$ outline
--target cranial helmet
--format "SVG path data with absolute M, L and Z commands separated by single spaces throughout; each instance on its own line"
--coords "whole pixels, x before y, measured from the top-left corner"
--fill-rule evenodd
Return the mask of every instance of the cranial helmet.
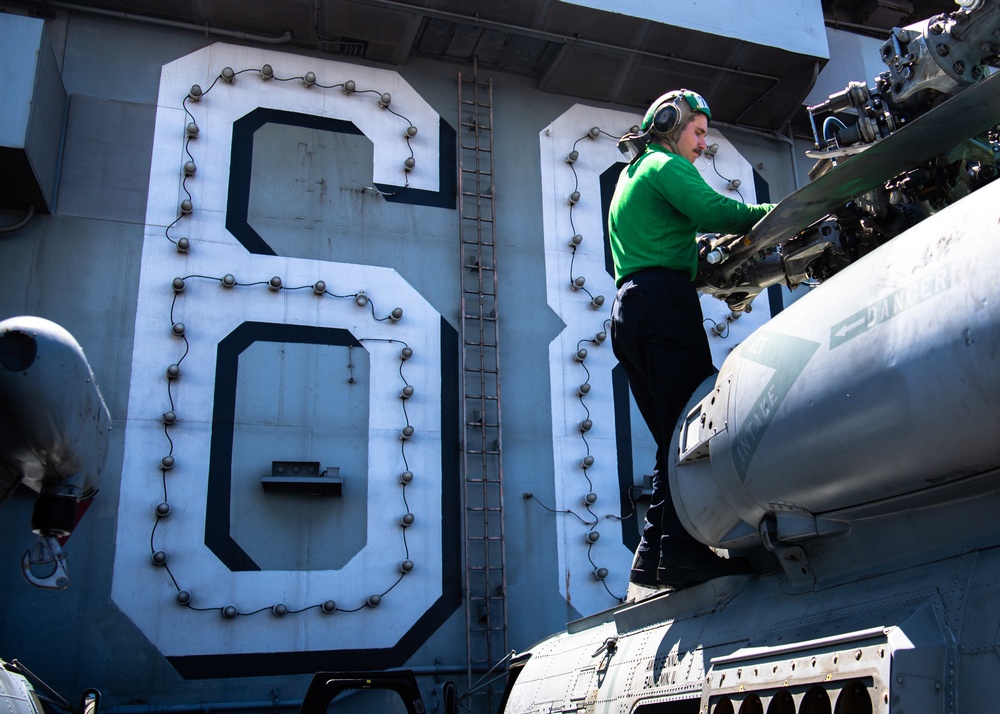
M 640 126 L 642 131 L 651 133 L 665 139 L 672 144 L 676 141 L 678 135 L 695 113 L 702 113 L 711 121 L 711 111 L 706 101 L 700 94 L 684 89 L 667 92 L 652 103 L 644 117 Z
M 618 144 L 618 148 L 622 153 L 631 155 L 633 161 L 641 155 L 654 136 L 664 139 L 673 151 L 677 153 L 676 141 L 689 120 L 697 113 L 703 113 L 710 121 L 711 111 L 706 101 L 701 95 L 686 89 L 681 89 L 666 93 L 652 103 L 642 120 L 639 134 L 628 134 L 622 137 Z

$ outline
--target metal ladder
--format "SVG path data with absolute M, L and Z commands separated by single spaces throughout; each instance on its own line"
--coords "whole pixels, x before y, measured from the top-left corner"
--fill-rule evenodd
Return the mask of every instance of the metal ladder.
M 492 81 L 479 81 L 475 63 L 471 80 L 459 74 L 459 207 L 461 250 L 461 361 L 463 396 L 463 421 L 465 584 L 467 631 L 468 706 L 473 712 L 496 712 L 503 689 L 503 672 L 489 672 L 507 656 L 507 617 L 502 478 L 497 282 L 492 135 Z

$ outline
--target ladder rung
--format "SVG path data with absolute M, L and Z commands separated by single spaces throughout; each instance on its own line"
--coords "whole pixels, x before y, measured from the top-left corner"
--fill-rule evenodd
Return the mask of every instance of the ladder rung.
M 506 587 L 502 500 L 498 341 L 497 328 L 497 268 L 495 260 L 495 192 L 492 149 L 492 83 L 459 75 L 459 234 L 462 265 L 461 290 L 462 389 L 465 401 L 462 419 L 464 424 L 463 457 L 465 493 L 465 553 L 467 625 L 467 663 L 469 671 L 489 671 L 506 653 L 507 638 Z M 490 710 L 494 710 L 494 696 L 499 696 L 491 685 L 475 695 L 478 703 L 484 696 Z M 489 392 L 495 379 L 496 394 L 473 394 L 469 392 Z M 495 409 L 487 408 L 487 402 L 495 402 Z

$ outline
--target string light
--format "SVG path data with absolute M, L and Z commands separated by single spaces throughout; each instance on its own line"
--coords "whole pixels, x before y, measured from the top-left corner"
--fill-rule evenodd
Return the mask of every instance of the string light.
M 602 295 L 593 295 L 586 288 L 585 276 L 575 274 L 574 269 L 576 255 L 583 242 L 583 235 L 575 229 L 574 212 L 582 197 L 575 165 L 581 156 L 577 146 L 583 139 L 596 140 L 604 135 L 616 140 L 617 137 L 601 130 L 599 126 L 593 126 L 575 142 L 572 150 L 566 155 L 565 162 L 573 171 L 575 186 L 567 199 L 573 236 L 567 241 L 572 253 L 569 282 L 572 291 L 587 294 L 589 307 L 597 312 L 606 306 L 606 298 Z M 581 344 L 586 341 L 600 347 L 607 339 L 606 327 L 611 320 L 605 319 L 603 323 L 604 327 L 587 340 L 581 340 L 572 358 L 587 371 L 587 379 L 577 387 L 576 393 L 588 415 L 578 423 L 579 432 L 587 451 L 580 464 L 587 482 L 592 486 L 587 470 L 594 466 L 595 460 L 587 443 L 587 434 L 594 426 L 584 400 L 591 392 L 590 376 L 585 363 L 589 352 Z M 591 558 L 595 580 L 601 583 L 610 595 L 620 601 L 625 599 L 612 594 L 605 581 L 609 573 L 609 569 L 596 565 Z M 588 512 L 597 500 L 597 494 L 590 488 L 581 499 Z M 591 529 L 584 538 L 588 547 L 588 556 L 600 535 Z M 592 529 L 600 519 L 595 515 L 593 521 L 587 521 L 569 510 L 552 512 L 570 513 Z M 631 133 L 639 133 L 639 126 L 632 126 Z M 533 494 L 525 494 L 525 498 L 534 498 Z M 621 520 L 620 516 L 607 516 Z M 551 510 L 542 504 L 546 510 Z
M 258 70 L 247 69 L 235 72 L 232 67 L 225 67 L 205 91 L 199 84 L 193 84 L 183 101 L 183 107 L 189 120 L 186 126 L 186 138 L 188 142 L 197 138 L 200 132 L 197 122 L 187 106 L 188 102 L 199 103 L 216 85 L 220 79 L 226 84 L 232 85 L 237 74 L 248 71 L 256 71 L 263 81 L 274 79 L 282 83 L 293 78 L 280 78 L 275 75 L 273 67 L 269 64 L 265 64 Z M 402 134 L 409 156 L 402 161 L 403 187 L 395 193 L 386 193 L 374 186 L 364 186 L 363 191 L 370 191 L 386 197 L 394 196 L 409 188 L 409 174 L 415 170 L 416 161 L 410 141 L 417 135 L 417 127 L 405 117 L 390 108 L 392 97 L 388 92 L 380 93 L 376 90 L 364 90 L 378 95 L 378 106 L 405 121 L 406 127 Z M 351 79 L 341 84 L 327 85 L 318 84 L 315 72 L 310 71 L 299 77 L 304 87 L 309 89 L 315 86 L 325 89 L 341 87 L 345 95 L 351 95 L 358 91 L 356 83 Z M 189 196 L 181 203 L 181 216 L 189 215 L 193 208 L 190 194 L 187 190 L 186 181 L 196 173 L 196 164 L 186 144 L 185 149 L 189 160 L 185 162 L 182 168 L 185 177 L 184 190 Z M 176 241 L 169 236 L 173 222 L 166 230 L 166 237 L 172 242 L 176 242 L 178 253 L 187 254 L 190 249 L 190 243 L 187 238 Z
M 220 611 L 225 619 L 233 620 L 243 615 L 251 615 L 267 610 L 279 617 L 316 608 L 329 615 L 338 610 L 335 602 L 331 600 L 292 611 L 284 602 L 250 612 L 242 612 L 232 603 L 223 607 L 194 607 L 190 591 L 181 588 L 171 572 L 170 576 L 178 590 L 175 599 L 178 604 L 196 611 Z M 397 321 L 403 317 L 403 308 L 397 307 L 387 317 L 376 318 L 374 302 L 363 292 L 345 295 L 335 295 L 329 292 L 324 281 L 298 287 L 286 287 L 278 275 L 267 280 L 243 285 L 265 285 L 272 291 L 311 289 L 315 295 L 327 295 L 334 298 L 349 298 L 357 301 L 358 295 L 363 296 L 364 305 L 371 308 L 373 319 Z M 226 288 L 232 289 L 241 285 L 232 274 L 228 273 L 220 278 L 201 275 L 174 277 L 170 284 L 175 303 L 180 296 L 186 292 L 192 279 L 217 281 Z M 366 607 L 374 607 L 416 566 L 410 557 L 404 530 L 403 543 L 406 556 L 399 564 L 400 577 L 383 592 L 370 595 L 360 607 L 340 612 L 356 612 Z M 173 450 L 174 440 L 168 437 L 171 452 L 161 458 L 159 466 L 164 478 L 177 465 Z M 150 558 L 153 564 L 170 572 L 166 551 L 154 549 L 152 536 Z M 173 320 L 174 306 L 171 306 L 171 333 L 187 343 L 185 323 Z M 169 397 L 169 384 L 180 377 L 181 363 L 187 355 L 186 349 L 184 355 L 177 363 L 169 365 L 166 370 Z M 166 431 L 178 423 L 178 415 L 172 407 L 163 412 L 161 418 Z M 164 500 L 154 508 L 154 516 L 157 523 L 171 513 L 171 506 Z M 415 388 L 406 381 L 401 370 L 400 375 L 404 382 L 400 394 L 404 402 L 415 393 Z M 406 418 L 407 423 L 400 433 L 400 438 L 405 441 L 415 436 L 415 429 Z M 407 469 L 398 477 L 403 490 L 413 481 L 413 473 Z M 413 357 L 413 349 L 404 344 L 399 354 L 402 363 Z M 400 520 L 404 529 L 414 524 L 415 516 L 408 511 Z M 360 338 L 361 342 L 374 340 L 382 342 L 399 342 L 398 340 L 378 338 Z M 164 495 L 167 490 L 164 480 Z M 170 395 L 171 407 L 174 399 Z M 403 456 L 405 464 L 405 444 Z

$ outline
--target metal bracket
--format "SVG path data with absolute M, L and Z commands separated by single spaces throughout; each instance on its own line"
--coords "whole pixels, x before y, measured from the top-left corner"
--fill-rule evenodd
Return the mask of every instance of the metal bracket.
M 759 523 L 759 529 L 765 548 L 776 556 L 785 573 L 788 584 L 796 591 L 804 591 L 812 588 L 816 582 L 816 576 L 805 550 L 799 546 L 780 541 L 777 537 L 777 524 L 775 519 L 766 517 Z
M 23 555 L 21 563 L 22 574 L 26 581 L 36 587 L 45 589 L 62 590 L 67 588 L 69 584 L 67 565 L 66 560 L 67 556 L 54 536 L 44 534 L 39 536 L 32 548 Z M 36 575 L 34 570 L 40 568 L 52 568 L 47 575 Z

